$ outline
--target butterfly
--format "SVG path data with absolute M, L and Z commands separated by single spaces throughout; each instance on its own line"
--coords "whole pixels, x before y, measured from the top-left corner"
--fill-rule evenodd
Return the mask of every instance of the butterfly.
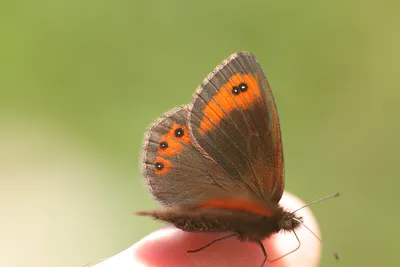
M 280 126 L 276 104 L 266 77 L 256 58 L 250 52 L 236 52 L 221 63 L 207 76 L 196 90 L 190 104 L 175 108 L 167 112 L 152 124 L 146 134 L 142 152 L 142 171 L 152 195 L 165 206 L 164 210 L 142 211 L 136 214 L 151 216 L 156 219 L 166 221 L 185 231 L 192 232 L 230 232 L 231 234 L 213 241 L 200 248 L 187 252 L 197 252 L 220 240 L 235 237 L 242 241 L 250 241 L 258 244 L 264 254 L 263 267 L 267 259 L 267 253 L 262 243 L 263 239 L 281 231 L 295 231 L 302 223 L 303 219 L 279 205 L 284 189 L 284 165 Z

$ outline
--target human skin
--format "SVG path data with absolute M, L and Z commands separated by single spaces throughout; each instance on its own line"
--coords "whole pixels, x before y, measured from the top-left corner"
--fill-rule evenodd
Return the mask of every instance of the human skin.
M 126 250 L 94 266 L 99 267 L 193 267 L 191 266 L 200 267 L 204 266 L 209 267 L 260 267 L 264 257 L 261 249 L 257 244 L 248 242 L 242 242 L 233 237 L 216 243 L 196 253 L 187 253 L 187 250 L 196 249 L 206 244 L 215 239 L 230 233 L 188 233 L 174 227 L 170 226 L 164 228 L 157 230 L 142 239 Z M 300 248 L 294 252 L 274 262 L 267 262 L 264 266 L 279 267 L 313 267 L 318 266 L 320 255 L 321 244 L 307 229 L 300 227 L 296 232 L 301 242 Z M 268 254 L 268 259 L 272 260 L 293 250 L 298 246 L 298 241 L 293 233 L 278 233 L 263 241 L 264 246 Z M 316 235 L 320 236 L 317 221 L 308 207 L 295 212 L 297 216 L 302 216 L 304 220 L 304 224 L 308 226 Z M 304 205 L 300 199 L 289 193 L 285 192 L 280 202 L 280 204 L 290 212 Z

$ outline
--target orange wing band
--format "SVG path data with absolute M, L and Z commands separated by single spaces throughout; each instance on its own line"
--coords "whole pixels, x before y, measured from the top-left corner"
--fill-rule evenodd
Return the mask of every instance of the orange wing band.
M 202 203 L 198 206 L 202 208 L 226 209 L 241 211 L 260 215 L 270 217 L 274 215 L 274 212 L 265 206 L 258 202 L 246 199 L 214 199 Z
M 250 74 L 236 74 L 231 76 L 227 83 L 220 87 L 217 94 L 213 96 L 203 110 L 204 117 L 202 119 L 200 124 L 199 133 L 203 135 L 210 131 L 226 116 L 225 113 L 230 114 L 234 110 L 239 108 L 241 109 L 245 109 L 249 108 L 254 101 L 262 95 L 260 88 L 256 79 Z M 246 93 L 235 96 L 231 92 L 233 87 L 238 85 L 243 82 L 249 87 Z

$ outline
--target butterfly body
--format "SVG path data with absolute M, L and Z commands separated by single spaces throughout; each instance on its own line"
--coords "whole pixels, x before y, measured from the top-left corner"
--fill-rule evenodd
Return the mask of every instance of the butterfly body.
M 302 219 L 285 210 L 279 206 L 246 199 L 237 199 L 215 199 L 202 203 L 191 205 L 178 205 L 162 210 L 146 212 L 140 212 L 139 215 L 148 215 L 160 220 L 166 221 L 185 231 L 192 232 L 233 232 L 242 241 L 248 241 L 257 242 L 266 238 L 282 230 L 292 231 L 298 227 Z
M 294 231 L 299 225 L 302 219 L 281 208 L 278 204 L 284 189 L 284 166 L 280 127 L 276 105 L 266 78 L 256 58 L 248 52 L 239 52 L 230 56 L 215 68 L 204 80 L 195 92 L 191 103 L 174 109 L 166 113 L 150 126 L 145 138 L 142 157 L 142 170 L 151 194 L 167 208 L 161 210 L 138 212 L 139 215 L 147 215 L 173 224 L 184 231 L 193 232 L 230 232 L 241 240 L 260 243 L 266 258 L 266 253 L 260 241 L 282 230 Z

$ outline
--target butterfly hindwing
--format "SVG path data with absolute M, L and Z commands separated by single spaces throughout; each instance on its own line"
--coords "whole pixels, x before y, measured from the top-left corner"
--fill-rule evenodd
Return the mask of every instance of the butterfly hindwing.
M 206 157 L 194 146 L 187 126 L 188 108 L 184 106 L 172 110 L 166 113 L 161 117 L 151 126 L 146 135 L 143 148 L 142 163 L 143 173 L 152 193 L 158 201 L 168 206 L 179 204 L 187 204 L 198 203 L 210 198 L 227 194 L 227 192 L 236 192 L 243 191 L 238 184 L 232 183 L 225 171 L 221 168 L 212 160 Z
M 221 63 L 203 82 L 196 91 L 191 105 L 188 126 L 195 146 L 211 158 L 228 173 L 231 179 L 242 185 L 259 198 L 269 201 L 278 202 L 283 192 L 284 183 L 283 158 L 280 129 L 276 106 L 269 86 L 261 67 L 253 55 L 247 52 L 240 52 L 234 54 Z

